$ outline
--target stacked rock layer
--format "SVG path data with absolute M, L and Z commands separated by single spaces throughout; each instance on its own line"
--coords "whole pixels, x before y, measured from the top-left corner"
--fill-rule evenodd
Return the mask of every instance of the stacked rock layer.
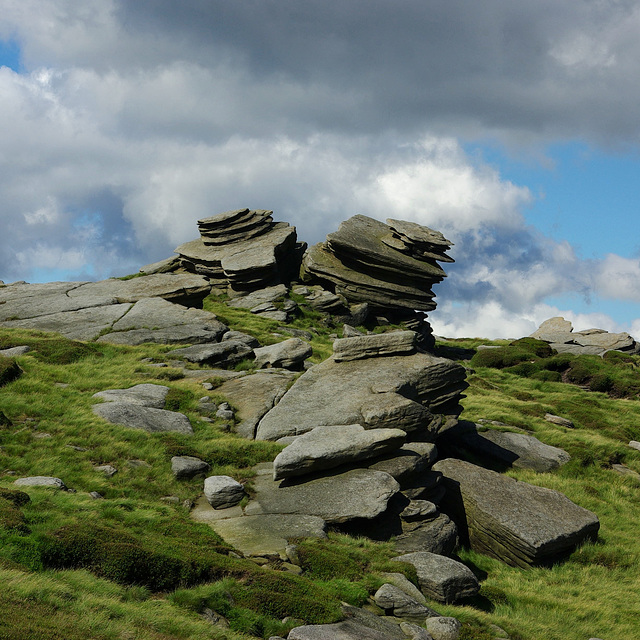
M 386 312 L 397 313 L 398 309 L 410 311 L 432 311 L 436 305 L 431 287 L 447 276 L 437 262 L 454 262 L 446 253 L 452 244 L 440 233 L 415 223 L 388 219 L 386 224 L 362 215 L 356 215 L 341 224 L 337 232 L 328 235 L 326 242 L 312 246 L 304 255 L 301 275 L 308 281 L 317 280 L 328 285 L 350 302 L 368 302 L 373 308 Z
M 175 250 L 179 255 L 181 266 L 188 270 L 208 277 L 214 287 L 222 288 L 229 287 L 230 294 L 256 290 L 269 285 L 288 281 L 297 274 L 300 256 L 306 245 L 297 242 L 296 229 L 285 222 L 273 222 L 272 211 L 241 209 L 198 220 L 198 225 L 201 237 L 181 245 Z

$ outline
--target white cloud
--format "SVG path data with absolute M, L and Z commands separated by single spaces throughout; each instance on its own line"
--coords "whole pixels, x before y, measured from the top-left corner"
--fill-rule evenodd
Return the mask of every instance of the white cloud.
M 640 259 L 636 258 L 631 259 L 614 254 L 608 254 L 605 258 L 594 265 L 593 276 L 595 290 L 604 298 L 613 299 L 629 300 L 640 303 Z

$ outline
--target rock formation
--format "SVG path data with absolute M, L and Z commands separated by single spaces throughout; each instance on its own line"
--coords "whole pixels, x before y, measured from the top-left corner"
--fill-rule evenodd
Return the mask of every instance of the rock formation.
M 236 295 L 263 288 L 271 284 L 290 281 L 297 273 L 300 256 L 306 245 L 296 242 L 296 229 L 285 222 L 273 222 L 272 211 L 241 209 L 223 213 L 199 220 L 198 225 L 201 237 L 181 245 L 175 250 L 179 257 L 181 266 L 187 270 L 206 276 L 214 287 L 227 290 Z

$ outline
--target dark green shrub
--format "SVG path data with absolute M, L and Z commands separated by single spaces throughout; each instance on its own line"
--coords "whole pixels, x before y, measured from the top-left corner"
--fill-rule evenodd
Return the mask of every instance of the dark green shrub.
M 545 358 L 540 361 L 540 368 L 551 371 L 563 372 L 570 367 L 572 363 L 577 357 L 569 354 L 559 354 L 549 358 Z
M 183 412 L 188 411 L 193 407 L 195 401 L 193 392 L 187 390 L 175 388 L 170 388 L 165 401 L 165 409 L 171 411 Z
M 300 558 L 302 567 L 308 575 L 321 580 L 329 580 L 333 578 L 343 578 L 349 580 L 353 580 L 361 578 L 365 570 L 364 563 L 352 557 L 343 549 L 339 547 L 333 548 L 327 545 L 305 544 L 298 545 L 298 554 Z
M 626 364 L 637 365 L 638 361 L 638 357 L 631 354 L 626 353 L 614 350 L 609 350 L 611 351 L 606 351 L 603 355 L 603 360 L 612 364 Z
M 29 528 L 27 527 L 25 517 L 16 504 L 12 501 L 4 498 L 0 495 L 0 528 L 26 534 L 30 532 Z
M 567 379 L 575 384 L 584 385 L 588 383 L 594 372 L 594 368 L 588 365 L 582 360 L 576 360 L 571 365 L 567 373 Z
M 594 375 L 589 382 L 589 387 L 590 391 L 599 392 L 609 392 L 613 387 L 613 382 L 612 378 L 608 375 L 604 373 L 600 373 Z
M 35 331 L 30 331 L 26 337 L 22 331 L 17 336 L 10 330 L 1 330 L 0 335 L 0 350 L 16 346 L 26 345 L 32 347 L 28 355 L 33 355 L 40 361 L 52 364 L 69 364 L 90 356 L 102 356 L 101 351 L 97 345 L 79 342 L 54 334 Z
M 530 377 L 537 380 L 553 382 L 562 382 L 562 377 L 560 372 L 551 370 L 543 370 L 535 372 L 535 373 Z
M 516 347 L 540 358 L 545 358 L 554 354 L 555 352 L 548 343 L 538 339 L 529 337 L 525 337 L 514 341 L 510 343 L 509 347 Z
M 20 376 L 22 372 L 22 370 L 13 358 L 7 358 L 3 356 L 0 356 L 0 386 L 7 384 Z
M 520 364 L 510 367 L 509 367 L 504 370 L 522 377 L 532 377 L 540 370 L 538 362 L 521 362 Z
M 22 506 L 30 501 L 30 496 L 25 492 L 19 490 L 0 487 L 0 498 L 7 500 L 11 502 L 17 507 Z
M 536 358 L 531 352 L 523 348 L 506 346 L 480 350 L 472 357 L 471 362 L 472 367 L 481 367 L 496 368 L 500 369 L 513 366 L 525 361 L 529 361 Z

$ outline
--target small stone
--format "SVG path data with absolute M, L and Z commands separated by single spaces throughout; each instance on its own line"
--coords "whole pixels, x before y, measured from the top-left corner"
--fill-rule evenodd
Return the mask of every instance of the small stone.
M 415 521 L 426 520 L 434 518 L 437 516 L 438 512 L 436 505 L 429 501 L 423 500 L 412 500 L 400 514 L 401 518 L 406 521 Z
M 33 436 L 34 438 L 39 439 L 47 439 L 52 437 L 51 434 L 42 432 L 44 433 L 34 433 Z
M 214 385 L 208 382 L 204 382 L 202 385 L 202 387 L 206 390 L 212 390 L 215 388 Z
M 55 489 L 66 490 L 67 488 L 64 482 L 60 478 L 43 476 L 34 476 L 32 477 L 26 477 L 15 480 L 14 484 L 18 486 L 35 486 L 57 488 Z
M 570 420 L 562 417 L 547 413 L 544 417 L 546 421 L 557 425 L 562 426 L 569 428 L 574 428 L 574 423 Z
M 180 500 L 178 496 L 165 496 L 160 498 L 160 501 L 170 504 L 179 504 Z
M 223 420 L 234 420 L 235 415 L 233 411 L 229 410 L 219 409 L 218 410 L 215 414 L 217 418 L 219 418 Z
M 298 549 L 297 545 L 286 545 L 285 552 L 287 557 L 292 564 L 300 566 L 301 562 L 297 549 Z
M 222 509 L 234 506 L 240 502 L 244 496 L 244 487 L 230 476 L 212 476 L 205 479 L 204 486 L 204 493 L 210 505 L 215 509 Z
M 99 499 L 104 499 L 104 495 L 103 497 L 99 492 L 95 491 L 93 491 L 89 493 L 89 494 L 91 498 L 96 500 Z
M 426 620 L 425 625 L 427 632 L 432 636 L 433 640 L 458 640 L 459 636 L 460 636 L 461 624 L 458 620 L 452 617 L 433 617 Z
M 69 444 L 66 445 L 66 446 L 78 452 L 83 452 L 88 451 L 88 448 L 83 447 Z
M 101 465 L 99 466 L 94 466 L 94 470 L 103 473 L 106 477 L 110 478 L 117 473 L 117 469 L 111 465 Z
M 401 622 L 399 626 L 402 631 L 409 640 L 433 640 L 432 636 L 422 627 L 418 625 L 408 622 Z
M 133 468 L 152 468 L 150 464 L 148 462 L 141 460 L 127 460 L 126 463 L 128 467 Z
M 171 458 L 171 463 L 172 471 L 176 479 L 189 479 L 201 474 L 204 474 L 210 470 L 210 465 L 206 462 L 196 457 L 190 456 L 175 456 Z
M 640 442 L 632 440 L 633 441 L 630 441 L 628 446 L 637 450 L 640 451 Z
M 300 575 L 304 572 L 303 571 L 301 567 L 291 563 L 287 562 L 283 562 L 281 566 L 283 569 L 295 575 Z

